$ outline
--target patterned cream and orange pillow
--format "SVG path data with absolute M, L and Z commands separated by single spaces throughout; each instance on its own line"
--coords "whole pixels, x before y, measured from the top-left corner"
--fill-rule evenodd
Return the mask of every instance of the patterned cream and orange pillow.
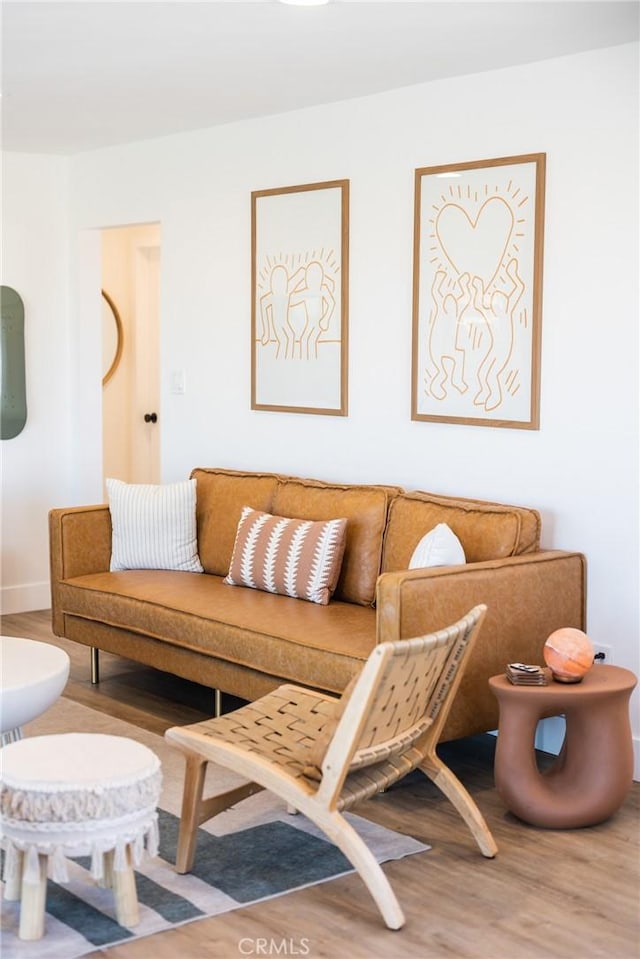
M 229 572 L 224 581 L 231 585 L 244 586 L 306 600 L 323 605 L 327 605 L 338 581 L 345 546 L 347 520 L 343 518 L 325 521 L 312 521 L 276 516 L 244 506 L 240 517 Z

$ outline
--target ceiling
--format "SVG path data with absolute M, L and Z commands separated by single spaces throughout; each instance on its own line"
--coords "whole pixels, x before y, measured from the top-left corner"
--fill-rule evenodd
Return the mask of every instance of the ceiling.
M 122 2 L 2 0 L 2 148 L 17 151 L 68 154 L 342 100 L 451 76 L 474 73 L 638 40 L 638 2 L 556 0 L 444 2 L 336 0 L 323 7 L 291 7 L 272 0 L 231 0 Z

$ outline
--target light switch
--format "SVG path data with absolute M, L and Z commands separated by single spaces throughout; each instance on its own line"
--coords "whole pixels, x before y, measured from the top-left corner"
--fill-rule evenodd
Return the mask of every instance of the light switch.
M 177 395 L 182 395 L 186 393 L 185 378 L 185 371 L 181 369 L 179 370 L 175 370 L 172 372 L 171 393 Z

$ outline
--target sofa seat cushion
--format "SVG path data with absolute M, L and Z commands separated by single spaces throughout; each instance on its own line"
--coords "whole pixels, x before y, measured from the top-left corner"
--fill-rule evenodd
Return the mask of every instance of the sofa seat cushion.
M 468 563 L 500 559 L 539 550 L 540 516 L 535 510 L 467 499 L 463 500 L 421 492 L 399 494 L 391 503 L 385 541 L 382 571 L 389 572 L 407 569 L 414 550 L 424 535 L 441 523 L 447 524 L 461 542 Z
M 373 608 L 335 601 L 324 607 L 288 597 L 225 584 L 221 577 L 163 570 L 135 570 L 82 576 L 60 582 L 60 598 L 64 613 L 150 636 L 174 645 L 210 654 L 221 659 L 315 688 L 340 693 L 361 666 L 376 642 L 376 616 Z
M 282 478 L 276 490 L 271 512 L 283 516 L 309 520 L 330 520 L 341 517 L 347 518 L 346 543 L 341 572 L 334 595 L 336 599 L 364 605 L 374 604 L 376 584 L 382 559 L 383 539 L 389 503 L 400 491 L 399 487 L 368 485 L 336 485 L 316 480 L 288 479 Z

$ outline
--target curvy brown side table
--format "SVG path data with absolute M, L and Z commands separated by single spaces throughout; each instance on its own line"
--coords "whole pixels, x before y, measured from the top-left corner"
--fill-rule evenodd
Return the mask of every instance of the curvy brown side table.
M 498 699 L 500 716 L 495 762 L 495 783 L 499 794 L 509 810 L 526 822 L 548 828 L 574 828 L 597 824 L 612 815 L 622 804 L 631 786 L 633 774 L 633 753 L 628 702 L 637 680 L 631 671 L 616 666 L 596 665 L 588 672 L 580 683 L 568 684 L 550 680 L 547 686 L 516 686 L 504 676 L 495 676 L 489 679 L 490 688 Z M 541 773 L 536 763 L 534 739 L 539 719 L 562 714 L 566 716 L 566 733 L 561 752 L 551 767 Z

